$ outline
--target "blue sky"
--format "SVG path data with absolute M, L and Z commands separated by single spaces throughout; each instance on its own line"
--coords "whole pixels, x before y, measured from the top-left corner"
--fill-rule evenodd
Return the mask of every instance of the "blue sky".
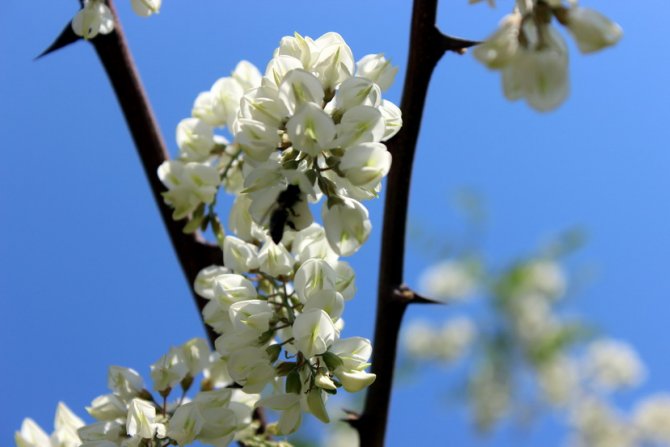
M 33 61 L 75 13 L 77 2 L 4 0 L 0 6 L 0 137 L 5 158 L 0 165 L 0 208 L 3 216 L 0 237 L 0 393 L 4 401 L 0 426 L 0 444 L 9 445 L 23 418 L 29 415 L 50 431 L 56 403 L 61 399 L 82 416 L 86 405 L 105 390 L 108 364 L 131 366 L 146 375 L 151 364 L 171 346 L 203 333 L 199 320 L 159 217 L 113 94 L 91 48 L 82 42 L 39 61 Z M 665 340 L 670 294 L 667 255 L 670 251 L 670 214 L 666 205 L 670 184 L 670 102 L 667 16 L 670 8 L 665 0 L 638 2 L 584 0 L 624 26 L 625 37 L 616 48 L 590 57 L 580 56 L 571 43 L 571 97 L 559 111 L 539 116 L 523 104 L 504 101 L 498 75 L 481 67 L 469 56 L 446 55 L 434 74 L 421 135 L 412 191 L 410 221 L 446 233 L 457 227 L 446 197 L 465 186 L 479 192 L 486 199 L 490 220 L 482 245 L 490 259 L 502 264 L 565 229 L 578 226 L 588 231 L 589 241 L 574 262 L 596 266 L 598 274 L 570 305 L 608 333 L 636 345 L 651 374 L 639 394 L 624 395 L 624 404 L 645 393 L 670 389 L 670 347 Z M 281 36 L 295 32 L 316 37 L 327 31 L 341 32 L 357 57 L 382 51 L 400 67 L 399 81 L 404 74 L 411 2 L 398 0 L 265 2 L 165 1 L 160 16 L 142 20 L 131 12 L 128 0 L 117 1 L 129 42 L 163 132 L 174 154 L 174 127 L 189 114 L 193 98 L 245 58 L 264 68 Z M 436 394 L 449 388 L 449 376 L 435 370 L 422 375 L 424 381 L 399 388 L 393 400 L 388 446 L 403 446 L 417 440 L 444 439 L 444 445 L 560 445 L 559 430 L 547 423 L 523 437 L 516 429 L 503 429 L 487 440 L 474 437 L 462 413 L 442 404 Z M 346 308 L 347 334 L 371 336 L 382 204 L 370 205 L 375 231 L 368 245 L 350 260 L 358 274 L 359 294 Z M 461 0 L 440 2 L 439 24 L 444 32 L 475 39 L 486 37 L 513 2 L 503 0 L 496 11 Z M 406 260 L 406 279 L 411 285 L 431 260 L 414 248 Z M 452 310 L 412 308 L 408 317 L 447 318 Z M 386 94 L 398 103 L 400 82 Z

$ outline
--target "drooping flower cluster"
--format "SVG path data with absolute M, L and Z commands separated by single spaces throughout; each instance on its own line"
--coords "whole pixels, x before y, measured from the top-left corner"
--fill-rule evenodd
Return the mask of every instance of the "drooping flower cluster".
M 315 223 L 276 244 L 260 227 L 252 222 L 248 209 L 251 199 L 240 195 L 234 204 L 230 226 L 247 230 L 237 234 L 243 238 L 227 235 L 224 241 L 224 263 L 227 267 L 213 266 L 201 272 L 195 283 L 196 292 L 209 301 L 203 311 L 204 321 L 222 335 L 216 341 L 216 349 L 225 361 L 231 378 L 247 392 L 258 393 L 272 385 L 273 394 L 262 399 L 258 404 L 282 412 L 274 431 L 279 434 L 293 433 L 300 425 L 303 411 L 308 411 L 324 422 L 330 421 L 325 405 L 328 394 L 335 394 L 340 386 L 350 392 L 357 392 L 371 384 L 376 376 L 365 371 L 371 352 L 370 342 L 362 337 L 341 338 L 343 305 L 355 295 L 354 273 L 348 263 L 340 261 L 328 243 L 324 229 Z
M 321 215 L 328 242 L 337 254 L 347 256 L 356 252 L 369 236 L 371 228 L 367 210 L 361 202 L 378 196 L 382 179 L 390 170 L 391 156 L 383 143 L 397 133 L 402 123 L 399 109 L 392 103 L 382 98 L 382 91 L 390 86 L 397 70 L 380 54 L 366 56 L 355 63 L 351 50 L 337 33 L 327 33 L 317 39 L 296 35 L 282 39 L 263 76 L 248 62 L 241 62 L 231 76 L 218 80 L 208 92 L 201 93 L 195 101 L 191 117 L 182 121 L 176 129 L 181 158 L 166 163 L 159 169 L 159 176 L 169 190 L 164 198 L 175 210 L 174 219 L 189 218 L 189 231 L 214 221 L 213 205 L 219 186 L 248 200 L 251 220 L 267 230 L 276 244 L 288 229 L 299 231 L 310 226 L 314 220 L 309 205 L 325 197 Z M 219 131 L 227 130 L 234 138 L 229 144 Z
M 76 14 L 71 23 L 72 29 L 76 35 L 88 40 L 93 38 L 99 34 L 108 34 L 112 32 L 114 28 L 114 18 L 112 12 L 106 4 L 104 0 L 84 0 L 82 9 Z M 162 0 L 131 0 L 132 9 L 139 15 L 145 17 L 158 13 L 161 6 Z
M 366 56 L 356 63 L 349 47 L 337 33 L 327 33 L 317 39 L 297 35 L 282 39 L 263 75 L 247 61 L 240 62 L 230 76 L 217 80 L 209 91 L 198 94 L 189 117 L 179 123 L 176 134 L 180 157 L 161 165 L 158 175 L 168 189 L 164 194 L 165 202 L 174 208 L 173 219 L 187 218 L 185 232 L 211 227 L 223 249 L 223 266 L 212 266 L 202 272 L 195 283 L 196 292 L 209 301 L 203 312 L 204 320 L 220 334 L 215 349 L 225 359 L 229 376 L 247 392 L 258 393 L 271 387 L 274 391 L 258 403 L 281 412 L 281 417 L 273 429 L 277 434 L 289 434 L 299 427 L 304 410 L 324 421 L 330 420 L 324 405 L 327 397 L 341 387 L 352 393 L 371 385 L 376 375 L 366 372 L 371 351 L 370 341 L 359 337 L 341 338 L 343 305 L 355 294 L 354 273 L 350 266 L 337 258 L 355 253 L 368 237 L 371 227 L 367 210 L 361 202 L 378 196 L 382 179 L 390 169 L 391 157 L 384 144 L 401 126 L 400 110 L 380 94 L 392 84 L 396 71 L 381 54 Z M 214 207 L 219 188 L 236 195 L 227 226 L 232 233 L 227 235 Z M 309 204 L 323 199 L 323 227 L 314 220 Z
M 217 353 L 211 353 L 206 341 L 202 339 L 193 339 L 181 346 L 174 347 L 151 366 L 151 376 L 156 397 L 147 389 L 141 376 L 133 369 L 116 366 L 109 367 L 108 382 L 111 393 L 97 397 L 86 410 L 97 422 L 87 425 L 61 403 L 57 409 L 54 434 L 49 438 L 31 419 L 26 419 L 15 437 L 17 447 L 135 447 L 143 445 L 188 445 L 196 440 L 203 444 L 224 447 L 234 440 L 245 440 L 254 439 L 256 428 L 252 420 L 252 412 L 260 396 L 235 389 L 225 388 L 233 383 L 226 373 L 225 363 Z M 201 374 L 200 391 L 191 399 L 185 396 Z M 181 396 L 168 402 L 173 390 L 181 388 Z
M 568 53 L 566 44 L 562 36 L 552 24 L 554 18 L 569 31 L 575 40 L 580 51 L 585 54 L 595 52 L 617 43 L 622 35 L 622 29 L 597 11 L 579 6 L 575 0 L 565 5 L 562 0 L 517 0 L 514 12 L 503 19 L 498 30 L 483 43 L 474 50 L 474 56 L 489 68 L 501 71 L 503 88 L 506 97 L 511 100 L 525 99 L 532 108 L 541 111 L 552 110 L 564 102 L 569 92 Z

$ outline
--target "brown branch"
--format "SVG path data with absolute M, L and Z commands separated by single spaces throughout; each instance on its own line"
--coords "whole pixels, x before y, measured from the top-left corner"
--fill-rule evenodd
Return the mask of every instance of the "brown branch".
M 183 272 L 191 288 L 199 271 L 209 265 L 222 263 L 222 252 L 217 246 L 209 244 L 200 237 L 192 234 L 183 234 L 182 229 L 184 222 L 174 221 L 171 216 L 172 210 L 165 204 L 161 194 L 165 189 L 157 175 L 157 169 L 169 156 L 160 131 L 125 39 L 113 2 L 107 2 L 115 18 L 115 31 L 107 35 L 99 35 L 91 41 L 110 81 L 127 123 L 152 191 L 153 197 L 157 205 Z M 193 292 L 193 298 L 200 312 L 208 302 Z M 212 346 L 217 335 L 209 326 L 205 325 L 209 341 Z
M 435 66 L 446 51 L 462 52 L 476 43 L 443 35 L 436 27 L 437 0 L 415 0 L 413 7 L 408 63 L 401 104 L 403 128 L 387 145 L 393 157 L 393 164 L 387 181 L 376 317 L 372 358 L 372 372 L 378 376 L 368 391 L 363 412 L 358 418 L 350 422 L 359 432 L 361 447 L 383 447 L 386 430 L 399 330 L 406 307 L 412 300 L 398 298 L 398 294 L 405 297 L 407 288 L 402 286 L 404 261 L 407 211 L 413 161 L 429 82 Z

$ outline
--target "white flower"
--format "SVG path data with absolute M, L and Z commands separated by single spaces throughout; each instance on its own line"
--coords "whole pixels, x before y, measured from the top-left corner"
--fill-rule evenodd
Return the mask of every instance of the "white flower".
M 592 342 L 587 349 L 584 365 L 587 375 L 593 380 L 596 385 L 608 390 L 616 390 L 621 388 L 635 386 L 643 381 L 645 374 L 645 369 L 635 350 L 629 344 L 613 340 L 605 339 Z
M 574 37 L 579 48 L 582 53 L 589 53 L 594 52 L 615 44 L 621 39 L 623 33 L 621 27 L 598 12 L 591 9 L 575 6 L 568 9 L 567 18 L 567 26 Z
M 378 109 L 381 114 L 385 124 L 385 129 L 381 141 L 386 141 L 393 137 L 398 132 L 402 126 L 402 114 L 400 108 L 391 102 L 384 99 Z
M 369 218 L 368 210 L 359 202 L 353 199 L 346 198 L 329 208 L 325 203 L 322 214 L 327 238 L 332 249 L 341 256 L 349 256 L 358 251 L 362 245 L 368 238 L 372 227 Z
M 224 265 L 237 273 L 245 273 L 251 270 L 258 268 L 258 248 L 252 244 L 246 242 L 233 236 L 226 236 L 224 240 L 223 252 L 224 254 Z
M 314 45 L 317 49 L 310 59 L 311 70 L 315 72 L 322 83 L 325 89 L 334 89 L 335 86 L 353 75 L 355 66 L 352 51 L 340 35 L 332 31 L 321 36 L 314 41 Z
M 214 286 L 215 280 L 218 276 L 229 273 L 231 272 L 223 266 L 213 265 L 208 267 L 207 267 L 199 272 L 194 282 L 194 289 L 197 294 L 205 299 L 210 300 L 215 297 Z
M 15 441 L 17 447 L 52 447 L 48 436 L 30 417 L 23 420 L 20 431 L 15 433 Z
M 245 330 L 247 327 L 253 329 L 259 333 L 262 333 L 268 330 L 270 321 L 274 315 L 273 309 L 267 301 L 263 300 L 249 300 L 236 302 L 229 307 L 229 315 L 231 320 L 239 330 Z
M 360 59 L 356 64 L 356 76 L 368 79 L 374 82 L 380 87 L 381 91 L 386 91 L 393 83 L 399 67 L 393 67 L 383 54 L 369 54 Z
M 150 367 L 151 373 L 151 377 L 154 383 L 154 390 L 162 392 L 172 388 L 184 379 L 188 373 L 188 367 L 184 361 L 181 349 L 173 347 Z
M 360 105 L 351 108 L 344 113 L 340 122 L 337 126 L 337 138 L 334 144 L 345 148 L 352 146 L 358 143 L 371 142 L 379 142 L 384 136 L 386 132 L 386 125 L 381 112 L 375 107 L 364 105 Z
M 336 330 L 329 315 L 324 311 L 320 309 L 312 309 L 297 316 L 293 324 L 293 335 L 295 339 L 295 344 L 297 349 L 302 352 L 305 357 L 310 358 L 316 355 L 322 354 L 327 351 L 330 346 L 336 340 L 337 336 Z
M 275 371 L 271 364 L 264 348 L 253 346 L 248 346 L 230 353 L 228 364 L 228 369 L 231 376 L 236 382 L 244 386 L 243 391 L 250 393 L 260 392 L 275 376 Z
M 193 338 L 185 343 L 181 348 L 181 357 L 188 370 L 188 374 L 192 377 L 197 376 L 205 368 L 209 365 L 211 351 L 208 342 L 202 338 Z
M 253 284 L 247 279 L 241 275 L 235 274 L 225 274 L 217 277 L 214 284 L 214 292 L 216 301 L 227 311 L 229 306 L 235 302 L 254 299 L 258 296 Z
M 204 121 L 197 118 L 185 118 L 177 125 L 176 134 L 176 140 L 181 153 L 182 157 L 190 161 L 204 161 L 211 155 L 210 151 L 215 145 L 213 130 L 212 126 Z
M 77 432 L 83 446 L 100 447 L 105 447 L 109 443 L 116 447 L 123 438 L 125 434 L 125 428 L 117 421 L 99 422 L 82 427 Z
M 389 172 L 391 165 L 391 154 L 382 143 L 361 143 L 347 149 L 344 155 L 341 159 L 340 168 L 350 182 L 354 185 L 371 190 L 374 190 L 381 181 Z
M 131 0 L 132 9 L 136 12 L 135 13 L 141 16 L 146 17 L 159 12 L 161 6 L 162 0 Z
M 313 223 L 312 225 L 296 233 L 291 246 L 291 251 L 295 256 L 297 261 L 303 263 L 311 259 L 317 258 L 326 260 L 331 265 L 337 262 L 338 256 L 330 247 L 326 238 L 325 231 L 319 224 Z
M 259 268 L 262 272 L 274 277 L 287 276 L 292 273 L 294 261 L 292 257 L 283 244 L 276 244 L 268 237 L 258 254 Z
M 125 399 L 133 398 L 139 394 L 144 388 L 144 384 L 142 379 L 138 373 L 133 369 L 117 366 L 110 366 L 108 372 L 108 387 L 116 394 Z
M 156 414 L 156 407 L 151 403 L 141 399 L 135 398 L 130 401 L 128 414 L 126 424 L 126 430 L 129 436 L 138 436 L 145 439 L 152 439 L 157 434 L 160 438 L 164 433 L 164 426 L 155 422 Z
M 475 47 L 473 51 L 473 56 L 478 60 L 489 68 L 494 69 L 500 69 L 511 63 L 519 47 L 518 35 L 522 17 L 518 11 L 504 17 L 501 22 L 498 30 L 483 43 Z
M 91 39 L 100 34 L 108 34 L 112 32 L 114 28 L 114 18 L 109 8 L 100 0 L 86 0 L 83 7 L 75 16 L 72 21 L 71 26 L 75 34 L 86 39 Z
M 435 354 L 438 359 L 448 362 L 453 361 L 461 357 L 464 353 L 472 344 L 477 334 L 477 329 L 473 322 L 469 319 L 465 317 L 456 317 L 446 322 L 441 329 L 436 339 L 433 340 Z
M 420 288 L 424 293 L 432 299 L 444 301 L 445 302 L 464 299 L 470 296 L 474 293 L 477 286 L 477 280 L 475 272 L 472 265 L 464 262 L 446 260 L 434 265 L 425 270 L 422 274 L 419 280 Z
M 187 445 L 194 441 L 202 429 L 205 423 L 205 419 L 201 412 L 199 406 L 193 402 L 179 406 L 169 421 L 167 428 L 167 437 L 174 439 L 181 446 Z
M 302 264 L 295 275 L 294 284 L 295 290 L 300 300 L 304 303 L 314 294 L 323 290 L 336 290 L 337 275 L 334 269 L 325 261 L 321 259 L 311 259 Z
M 633 416 L 633 420 L 635 425 L 640 432 L 643 439 L 650 443 L 662 445 L 670 444 L 670 394 L 655 394 L 647 397 L 636 405 Z
M 290 114 L 296 113 L 300 108 L 306 104 L 311 103 L 319 105 L 322 104 L 324 97 L 324 90 L 322 84 L 313 74 L 301 69 L 293 69 L 287 73 L 279 85 L 279 99 Z
M 550 403 L 560 406 L 567 404 L 580 388 L 578 369 L 573 360 L 565 356 L 559 355 L 547 362 L 545 362 L 538 367 L 537 376 L 538 384 L 544 396 Z
M 356 77 L 345 80 L 338 88 L 334 100 L 327 105 L 335 109 L 342 112 L 355 106 L 362 105 L 377 107 L 381 104 L 381 91 L 379 86 L 369 79 Z
M 285 394 L 278 394 L 259 400 L 257 406 L 266 407 L 281 413 L 277 427 L 279 435 L 287 435 L 296 431 L 300 426 L 302 417 L 301 400 L 299 394 L 289 393 Z
M 247 91 L 258 87 L 261 85 L 262 77 L 257 67 L 248 61 L 242 59 L 236 66 L 231 77 L 237 81 L 244 91 Z
M 312 414 L 320 420 L 325 423 L 329 423 L 330 421 L 325 405 L 325 402 L 327 398 L 327 393 L 323 391 L 318 387 L 314 387 L 312 390 L 307 393 L 306 401 L 307 407 Z
M 372 352 L 372 348 L 369 340 L 361 337 L 350 337 L 352 338 L 342 339 L 337 341 L 330 347 L 329 351 L 338 356 L 344 363 L 336 369 L 334 373 L 348 392 L 357 392 L 371 385 L 376 380 L 376 375 L 365 371 L 369 365 L 368 361 Z
M 409 354 L 418 358 L 431 358 L 434 346 L 433 344 L 436 337 L 436 332 L 431 325 L 424 321 L 420 320 L 416 320 L 408 324 L 404 332 L 403 341 L 405 348 Z
M 291 117 L 286 126 L 289 137 L 295 148 L 311 156 L 317 156 L 331 145 L 335 136 L 335 125 L 330 115 L 323 111 L 319 105 L 310 102 L 301 106 L 295 114 Z
M 312 309 L 320 309 L 328 313 L 332 320 L 335 321 L 339 319 L 344 309 L 344 300 L 341 294 L 334 290 L 319 290 L 310 295 L 303 309 L 305 311 Z
M 341 293 L 345 301 L 352 299 L 356 292 L 355 277 L 355 273 L 352 267 L 346 261 L 339 261 L 336 263 L 335 270 L 337 275 L 336 286 L 337 291 Z
M 216 168 L 203 163 L 191 162 L 186 163 L 176 160 L 163 162 L 158 170 L 158 175 L 163 184 L 167 187 L 168 191 L 163 193 L 165 202 L 175 208 L 172 216 L 174 220 L 179 220 L 190 215 L 202 203 L 208 204 L 213 201 L 220 181 L 219 175 Z
M 106 395 L 103 395 L 96 398 L 91 402 L 91 406 L 86 408 L 89 414 L 98 420 L 105 421 L 110 421 L 125 417 L 127 410 L 127 406 L 116 394 L 110 394 Z
M 503 67 L 503 87 L 506 97 L 511 100 L 525 99 L 531 107 L 539 111 L 548 111 L 554 109 L 564 102 L 569 92 L 568 57 L 566 44 L 557 30 L 550 26 L 545 26 L 543 34 L 544 38 L 542 44 L 536 43 L 536 48 L 529 44 L 528 48 L 521 47 L 517 50 L 509 63 Z M 529 30 L 528 34 L 533 34 Z

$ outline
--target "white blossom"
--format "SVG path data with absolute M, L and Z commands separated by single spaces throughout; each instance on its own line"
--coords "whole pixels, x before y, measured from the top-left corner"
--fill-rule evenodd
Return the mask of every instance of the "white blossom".
M 162 0 L 131 0 L 132 10 L 133 8 L 134 12 L 140 16 L 146 17 L 159 12 L 161 6 Z
M 587 376 L 593 380 L 596 385 L 608 390 L 613 390 L 638 385 L 644 379 L 645 369 L 635 350 L 628 344 L 618 341 L 607 339 L 593 341 L 588 347 L 584 361 L 584 366 Z
M 71 27 L 75 34 L 88 40 L 93 38 L 99 34 L 108 34 L 112 32 L 114 28 L 114 18 L 110 9 L 106 6 L 102 0 L 86 0 L 81 10 L 76 14 L 71 23 Z
M 614 45 L 621 39 L 623 32 L 620 26 L 607 18 L 598 12 L 592 9 L 575 6 L 568 9 L 567 17 L 567 26 L 574 37 L 581 52 L 584 53 L 590 53 L 598 51 L 606 47 Z
M 368 79 L 374 82 L 380 87 L 381 91 L 386 91 L 393 83 L 398 70 L 398 68 L 391 65 L 390 61 L 385 58 L 383 54 L 369 54 L 360 59 L 356 64 L 356 76 Z

